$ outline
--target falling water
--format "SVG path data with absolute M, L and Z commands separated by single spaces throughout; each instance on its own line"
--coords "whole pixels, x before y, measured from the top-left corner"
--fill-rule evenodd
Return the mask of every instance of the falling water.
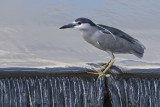
M 143 70 L 136 74 L 135 72 L 134 72 L 130 74 L 125 74 L 114 76 L 109 77 L 107 83 L 108 90 L 110 94 L 112 106 L 115 107 L 160 107 L 160 77 L 159 73 L 155 72 L 156 73 L 148 73 L 149 70 L 145 72 L 142 72 L 146 70 Z M 152 71 L 151 69 L 150 71 Z
M 77 77 L 49 77 L 45 78 L 19 78 L 13 79 L 15 78 L 7 79 L 0 79 L 0 103 L 1 107 L 102 107 L 103 105 L 103 98 L 104 88 L 103 84 L 104 84 L 102 79 L 97 82 L 96 83 L 96 79 L 91 77 L 91 78 L 86 79 Z
M 4 69 L 0 69 L 0 107 L 138 107 L 160 107 L 160 81 L 159 76 L 160 78 L 160 72 L 159 74 L 160 69 L 137 69 L 125 70 L 115 66 L 113 66 L 111 70 L 112 72 L 109 77 L 105 78 L 103 77 L 96 81 L 97 80 L 96 76 L 86 73 L 86 69 L 70 67 L 72 68 L 65 68 L 43 69 L 17 69 L 10 68 Z

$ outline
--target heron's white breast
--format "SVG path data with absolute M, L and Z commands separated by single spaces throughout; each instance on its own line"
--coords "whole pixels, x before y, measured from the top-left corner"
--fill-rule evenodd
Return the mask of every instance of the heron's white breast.
M 100 44 L 98 40 L 98 36 L 101 36 L 99 34 L 100 32 L 96 30 L 92 31 L 94 30 L 92 28 L 90 32 L 84 32 L 82 33 L 84 40 L 98 48 L 101 49 Z

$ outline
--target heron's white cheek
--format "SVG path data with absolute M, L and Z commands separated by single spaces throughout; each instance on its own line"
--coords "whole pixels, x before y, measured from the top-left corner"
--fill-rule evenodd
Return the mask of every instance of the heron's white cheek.
M 74 28 L 82 30 L 86 30 L 90 28 L 90 25 L 88 24 L 80 24 L 82 25 L 78 25 L 74 27 Z

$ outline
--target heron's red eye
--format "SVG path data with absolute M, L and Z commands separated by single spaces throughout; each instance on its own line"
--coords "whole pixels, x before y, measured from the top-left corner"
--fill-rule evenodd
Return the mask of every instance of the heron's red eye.
M 78 22 L 79 25 L 83 24 L 81 23 L 83 22 Z

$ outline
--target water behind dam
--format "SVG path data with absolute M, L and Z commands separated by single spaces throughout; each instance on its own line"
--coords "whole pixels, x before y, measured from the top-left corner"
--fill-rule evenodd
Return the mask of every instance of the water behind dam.
M 0 68 L 9 67 L 27 67 L 31 68 L 38 67 L 44 68 L 47 67 L 56 67 L 79 66 L 87 66 L 86 62 L 87 63 L 96 63 L 107 62 L 110 58 L 107 53 L 100 50 L 92 46 L 84 41 L 79 31 L 66 29 L 67 30 L 60 30 L 59 27 L 66 24 L 73 22 L 76 18 L 81 17 L 86 17 L 92 20 L 97 24 L 99 23 L 120 29 L 140 41 L 144 44 L 146 48 L 143 59 L 139 59 L 132 55 L 125 54 L 121 55 L 116 55 L 115 65 L 126 66 L 128 67 L 133 66 L 143 67 L 142 66 L 156 67 L 160 67 L 160 58 L 159 54 L 160 54 L 159 48 L 160 42 L 159 43 L 160 38 L 159 34 L 160 22 L 159 20 L 160 16 L 160 1 L 156 0 L 148 1 L 150 0 L 135 0 L 137 1 L 123 0 L 118 1 L 116 0 L 101 0 L 101 2 L 88 0 L 76 1 L 72 0 L 66 1 L 60 0 L 56 1 L 50 0 L 45 1 L 41 0 L 37 1 L 29 0 L 7 0 L 3 1 L 0 1 L 0 43 Z

